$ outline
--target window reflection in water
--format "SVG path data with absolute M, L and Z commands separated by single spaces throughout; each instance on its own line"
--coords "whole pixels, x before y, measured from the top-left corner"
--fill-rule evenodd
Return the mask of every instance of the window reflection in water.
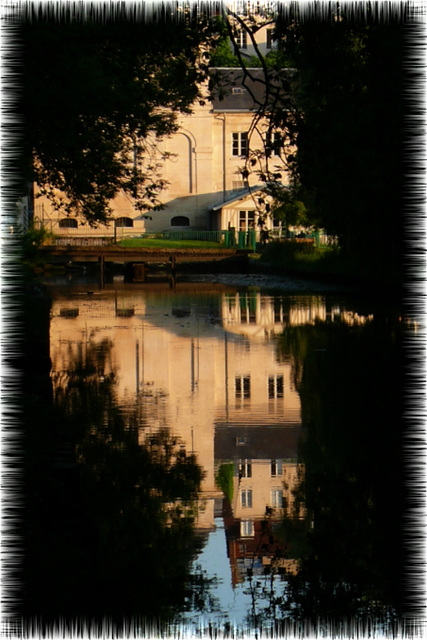
M 257 291 L 199 294 L 195 309 L 185 295 L 119 289 L 99 292 L 88 299 L 84 292 L 55 300 L 52 308 L 51 331 L 52 377 L 56 394 L 60 393 L 72 363 L 82 354 L 83 363 L 89 348 L 101 351 L 106 340 L 112 347 L 93 374 L 105 379 L 114 374 L 114 394 L 125 415 L 132 408 L 138 415 L 141 440 L 148 428 L 154 432 L 171 425 L 190 451 L 196 453 L 205 473 L 201 490 L 210 497 L 204 516 L 200 516 L 200 526 L 213 527 L 213 496 L 220 497 L 215 479 L 215 470 L 224 458 L 238 459 L 247 451 L 253 456 L 254 484 L 257 488 L 254 496 L 240 502 L 241 506 L 255 508 L 254 517 L 261 518 L 266 508 L 281 509 L 280 488 L 270 487 L 266 470 L 274 458 L 275 476 L 281 475 L 282 464 L 288 464 L 288 474 L 296 463 L 298 438 L 300 433 L 300 401 L 292 380 L 290 358 L 278 359 L 275 341 L 269 340 L 288 326 L 297 326 L 333 317 L 342 310 L 331 307 L 320 297 L 266 296 Z M 363 322 L 367 319 L 356 316 L 355 322 Z M 280 453 L 284 459 L 275 460 Z
M 138 414 L 141 428 L 154 430 L 171 425 L 191 452 L 195 452 L 206 474 L 202 486 L 204 492 L 219 493 L 215 481 L 215 430 L 226 426 L 235 429 L 233 439 L 249 437 L 241 429 L 249 424 L 258 428 L 276 426 L 288 427 L 298 425 L 300 408 L 298 395 L 292 387 L 290 362 L 278 361 L 275 345 L 265 337 L 283 326 L 268 321 L 274 310 L 274 299 L 263 297 L 264 315 L 257 324 L 251 325 L 260 307 L 260 293 L 252 292 L 235 303 L 237 294 L 206 295 L 199 298 L 202 311 L 192 309 L 187 299 L 168 294 L 162 295 L 114 291 L 97 293 L 88 301 L 83 294 L 55 301 L 52 309 L 51 338 L 52 376 L 56 395 L 60 391 L 72 362 L 81 352 L 83 359 L 89 348 L 98 348 L 107 339 L 112 347 L 97 374 L 105 378 L 115 373 L 114 393 L 125 414 L 131 406 Z M 257 332 L 246 334 L 230 312 L 233 307 L 238 312 L 239 322 L 242 318 Z M 66 307 L 80 310 L 78 315 L 64 316 Z M 256 440 L 251 444 L 242 444 L 237 446 L 257 446 Z M 211 508 L 210 527 L 213 514 Z
M 361 330 L 373 323 L 373 315 L 364 315 L 319 296 L 265 295 L 256 290 L 241 291 L 208 289 L 189 297 L 183 285 L 177 292 L 136 289 L 102 290 L 88 300 L 83 292 L 56 298 L 52 307 L 51 335 L 52 380 L 57 398 L 67 383 L 70 368 L 79 357 L 84 363 L 91 348 L 102 354 L 91 375 L 100 382 L 112 379 L 114 398 L 123 416 L 133 416 L 139 446 L 146 446 L 148 439 L 168 428 L 203 470 L 197 506 L 192 507 L 197 528 L 207 535 L 216 530 L 220 521 L 224 531 L 224 552 L 235 588 L 256 576 L 277 576 L 280 580 L 298 576 L 307 551 L 307 534 L 314 525 L 312 505 L 305 505 L 305 492 L 313 477 L 313 459 L 301 457 L 300 442 L 307 448 L 311 441 L 301 422 L 301 381 L 310 369 L 310 353 L 325 353 L 324 336 L 317 335 L 319 325 L 334 326 L 344 335 L 349 327 Z M 312 349 L 308 355 L 306 344 L 310 338 Z M 307 477 L 306 461 L 311 463 Z M 304 337 L 308 327 L 313 333 Z M 310 401 L 304 396 L 307 408 Z

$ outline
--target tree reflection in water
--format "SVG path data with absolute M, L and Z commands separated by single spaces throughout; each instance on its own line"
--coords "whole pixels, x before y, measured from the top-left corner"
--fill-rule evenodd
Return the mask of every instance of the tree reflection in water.
M 304 432 L 299 455 L 304 471 L 296 488 L 293 509 L 283 520 L 281 536 L 288 542 L 290 555 L 299 561 L 299 572 L 287 576 L 284 593 L 257 615 L 257 622 L 287 620 L 304 621 L 373 620 L 385 621 L 396 620 L 411 609 L 404 592 L 403 514 L 404 510 L 403 427 L 402 421 L 404 385 L 402 351 L 403 330 L 399 323 L 377 317 L 363 326 L 350 327 L 336 321 L 286 329 L 280 343 L 281 352 L 293 354 L 295 384 L 300 394 Z
M 194 529 L 198 492 L 202 475 L 201 467 L 169 429 L 150 429 L 150 407 L 139 390 L 132 405 L 119 407 L 116 397 L 116 378 L 109 340 L 95 346 L 89 341 L 64 373 L 54 380 L 54 402 L 43 404 L 29 394 L 25 399 L 27 494 L 23 604 L 19 613 L 46 619 L 80 617 L 121 619 L 131 617 L 172 621 L 198 621 L 194 613 L 211 614 L 216 631 L 227 630 L 224 618 L 213 595 L 215 586 L 200 567 L 190 567 L 205 542 Z M 336 319 L 303 326 L 287 326 L 279 342 L 278 360 L 291 356 L 294 384 L 300 394 L 304 435 L 300 448 L 298 482 L 285 519 L 269 531 L 280 556 L 278 575 L 254 574 L 241 585 L 251 596 L 248 618 L 249 629 L 285 630 L 285 624 L 347 620 L 398 620 L 405 610 L 402 516 L 405 498 L 402 455 L 404 372 L 402 357 L 403 328 L 397 320 L 376 314 L 362 325 L 348 326 Z M 222 457 L 215 480 L 229 500 L 233 497 L 234 464 Z M 236 531 L 229 529 L 232 542 L 241 537 L 240 522 Z M 290 573 L 294 559 L 298 561 L 298 572 Z
M 36 616 L 47 622 L 53 619 L 79 617 L 122 619 L 131 616 L 160 620 L 172 619 L 177 612 L 189 607 L 198 609 L 214 605 L 209 599 L 209 582 L 203 573 L 190 576 L 191 561 L 204 544 L 194 527 L 202 470 L 193 454 L 188 454 L 182 443 L 166 427 L 154 433 L 140 429 L 137 409 L 122 412 L 114 399 L 114 372 L 106 373 L 110 345 L 106 343 L 93 347 L 89 344 L 84 357 L 76 360 L 61 381 L 54 380 L 55 393 L 53 407 L 27 399 L 25 422 L 37 426 L 37 437 L 29 428 L 26 438 L 27 457 L 24 582 L 23 602 L 20 614 L 27 618 Z

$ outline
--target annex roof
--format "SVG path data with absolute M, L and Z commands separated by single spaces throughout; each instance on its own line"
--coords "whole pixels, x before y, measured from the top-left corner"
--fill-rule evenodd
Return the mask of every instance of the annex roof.
M 227 207 L 242 200 L 244 200 L 252 195 L 260 192 L 263 188 L 260 184 L 249 189 L 245 189 L 244 191 L 240 191 L 233 196 L 227 200 L 216 204 L 210 207 L 210 211 L 217 211 L 225 207 Z

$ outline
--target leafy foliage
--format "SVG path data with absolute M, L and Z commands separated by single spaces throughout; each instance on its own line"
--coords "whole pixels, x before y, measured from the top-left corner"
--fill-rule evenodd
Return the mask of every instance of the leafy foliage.
M 190 601 L 209 598 L 209 586 L 203 574 L 190 576 L 191 561 L 203 544 L 194 527 L 202 470 L 193 455 L 186 452 L 182 442 L 166 428 L 154 432 L 141 425 L 141 409 L 132 406 L 125 412 L 118 406 L 114 391 L 115 371 L 109 371 L 110 342 L 105 341 L 99 345 L 88 344 L 84 359 L 78 357 L 67 370 L 54 377 L 54 403 L 50 404 L 28 394 L 24 409 L 26 468 L 26 508 L 24 525 L 25 559 L 23 578 L 23 599 L 19 614 L 25 616 L 41 616 L 46 623 L 57 617 L 87 616 L 100 620 L 106 616 L 117 621 L 133 616 L 147 620 L 168 621 Z
M 401 266 L 402 234 L 402 157 L 404 108 L 403 95 L 404 20 L 398 13 L 387 20 L 373 16 L 368 3 L 367 14 L 356 15 L 349 7 L 343 7 L 338 14 L 332 10 L 323 18 L 315 16 L 291 20 L 279 17 L 276 32 L 285 43 L 286 51 L 295 72 L 292 83 L 292 91 L 296 106 L 296 150 L 290 168 L 304 188 L 306 206 L 329 234 L 338 236 L 343 250 L 352 256 L 357 265 L 362 260 L 397 275 Z M 276 126 L 286 126 L 289 120 L 288 114 L 277 112 L 271 115 Z
M 233 463 L 229 463 L 220 465 L 216 477 L 216 483 L 223 492 L 230 502 L 232 502 L 234 489 L 233 487 L 234 465 Z
M 282 51 L 277 51 L 271 50 L 262 58 L 258 55 L 242 55 L 239 57 L 236 53 L 237 45 L 233 37 L 230 40 L 230 33 L 226 23 L 230 21 L 226 15 L 217 19 L 216 26 L 218 33 L 217 39 L 210 53 L 209 64 L 210 67 L 219 67 L 232 68 L 241 67 L 242 63 L 247 68 L 262 67 L 264 63 L 268 68 L 275 68 L 279 69 L 286 66 L 287 62 Z M 256 27 L 258 29 L 265 24 L 265 21 L 259 21 Z M 252 32 L 255 27 L 252 25 Z
M 122 5 L 112 17 L 103 19 L 93 8 L 83 13 L 83 7 L 65 9 L 59 17 L 51 6 L 41 10 L 29 5 L 22 15 L 20 34 L 23 46 L 23 92 L 21 106 L 25 129 L 22 163 L 24 180 L 37 182 L 43 193 L 68 214 L 82 214 L 93 226 L 108 219 L 111 200 L 121 191 L 132 199 L 137 209 L 143 211 L 160 207 L 159 194 L 165 183 L 159 172 L 162 158 L 155 143 L 176 130 L 176 119 L 179 112 L 189 113 L 193 102 L 200 97 L 200 83 L 205 77 L 207 68 L 200 47 L 210 41 L 209 18 L 189 9 L 178 14 L 172 4 L 165 3 L 154 20 L 142 14 L 136 17 Z
M 408 108 L 404 101 L 405 79 L 403 62 L 411 24 L 407 5 L 399 2 L 386 16 L 371 2 L 354 7 L 350 4 L 329 3 L 311 10 L 296 2 L 281 6 L 275 18 L 275 34 L 281 59 L 289 68 L 270 72 L 258 52 L 264 71 L 266 91 L 270 96 L 255 114 L 252 131 L 264 116 L 269 119 L 269 131 L 282 133 L 282 160 L 267 160 L 267 167 L 261 170 L 256 155 L 250 154 L 245 168 L 247 172 L 256 172 L 268 189 L 280 190 L 284 170 L 290 174 L 300 201 L 304 203 L 311 224 L 323 227 L 329 235 L 338 237 L 344 255 L 353 261 L 353 269 L 376 273 L 383 278 L 390 277 L 398 281 L 402 278 L 403 229 L 404 118 Z M 295 209 L 285 189 L 279 195 L 285 215 L 293 216 Z M 250 34 L 252 27 L 251 16 L 238 18 L 239 26 Z
M 38 229 L 32 226 L 25 232 L 17 231 L 20 235 L 20 241 L 22 253 L 21 253 L 23 264 L 31 267 L 36 265 L 38 261 L 38 250 L 40 246 L 48 241 L 51 236 L 50 232 L 43 228 Z
M 284 610 L 296 618 L 305 619 L 375 616 L 385 614 L 400 615 L 404 604 L 404 565 L 403 518 L 405 493 L 403 475 L 402 442 L 403 433 L 402 414 L 404 388 L 402 363 L 403 335 L 398 319 L 391 314 L 387 318 L 379 312 L 366 326 L 351 327 L 335 322 L 290 329 L 283 335 L 281 349 L 293 354 L 295 382 L 301 396 L 302 418 L 307 431 L 300 448 L 300 461 L 306 468 L 295 493 L 296 513 L 300 503 L 305 506 L 306 514 L 303 520 L 295 513 L 288 513 L 284 523 L 284 531 L 294 557 L 299 557 L 301 568 L 297 576 L 289 579 L 290 595 L 283 603 Z

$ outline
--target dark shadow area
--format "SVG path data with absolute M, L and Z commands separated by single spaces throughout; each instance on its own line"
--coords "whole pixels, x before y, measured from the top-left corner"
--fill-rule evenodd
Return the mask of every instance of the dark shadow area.
M 313 622 L 318 620 L 391 621 L 402 620 L 405 615 L 419 613 L 417 601 L 406 587 L 405 571 L 409 558 L 408 546 L 404 539 L 404 516 L 408 496 L 405 488 L 403 403 L 405 389 L 403 343 L 405 330 L 398 318 L 378 315 L 364 326 L 350 327 L 338 322 L 287 329 L 282 338 L 281 349 L 293 355 L 295 383 L 301 397 L 304 434 L 300 447 L 299 460 L 305 470 L 295 492 L 294 508 L 283 521 L 282 534 L 290 544 L 292 557 L 298 560 L 300 569 L 296 575 L 288 577 L 287 597 L 281 601 L 281 613 L 288 618 Z
M 132 617 L 160 623 L 171 620 L 193 602 L 202 602 L 208 583 L 202 574 L 190 576 L 191 561 L 204 544 L 194 527 L 202 470 L 193 454 L 188 454 L 182 442 L 167 428 L 157 430 L 141 429 L 136 408 L 122 412 L 116 404 L 114 390 L 115 373 L 105 373 L 111 345 L 107 340 L 96 347 L 89 347 L 69 368 L 62 380 L 54 380 L 55 395 L 52 399 L 48 367 L 38 374 L 39 384 L 35 387 L 31 369 L 42 352 L 48 357 L 48 342 L 43 341 L 37 354 L 36 339 L 25 361 L 28 393 L 23 397 L 24 487 L 25 506 L 21 530 L 24 546 L 20 600 L 16 605 L 15 615 L 23 618 L 24 626 L 36 619 L 46 626 L 57 620 L 88 619 L 101 620 L 105 617 L 117 623 Z M 38 325 L 42 337 L 48 324 L 48 312 Z M 42 308 L 48 310 L 48 299 L 42 296 Z M 30 324 L 25 326 L 31 337 Z

